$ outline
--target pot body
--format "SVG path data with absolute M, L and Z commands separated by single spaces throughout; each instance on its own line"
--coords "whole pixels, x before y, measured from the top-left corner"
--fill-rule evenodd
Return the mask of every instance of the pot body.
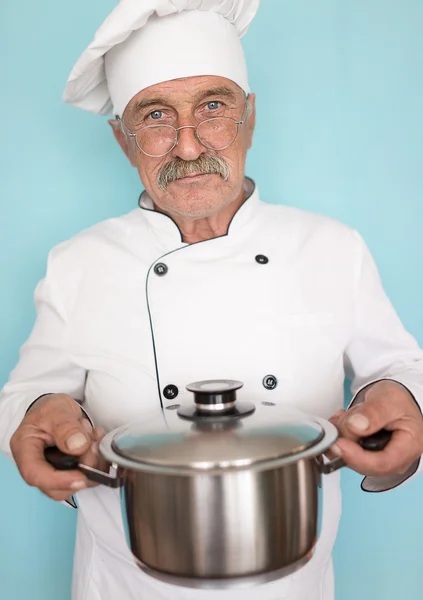
M 189 587 L 226 587 L 248 585 L 272 580 L 291 573 L 299 568 L 309 560 L 318 537 L 321 506 L 320 470 L 315 456 L 272 468 L 230 470 L 220 473 L 172 474 L 126 468 L 120 470 L 122 509 L 129 546 L 140 568 L 155 577 L 173 584 Z

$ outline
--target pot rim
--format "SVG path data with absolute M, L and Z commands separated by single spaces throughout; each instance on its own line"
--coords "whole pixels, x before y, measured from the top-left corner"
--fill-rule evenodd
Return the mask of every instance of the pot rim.
M 164 466 L 156 465 L 126 458 L 116 452 L 112 447 L 113 440 L 122 432 L 127 429 L 129 425 L 124 425 L 107 433 L 100 442 L 99 446 L 100 452 L 107 461 L 118 468 L 144 472 L 172 475 L 194 476 L 203 475 L 222 475 L 226 473 L 269 470 L 296 463 L 306 459 L 314 458 L 323 455 L 335 442 L 339 436 L 337 428 L 329 421 L 320 417 L 312 416 L 309 421 L 318 423 L 322 428 L 324 432 L 323 438 L 316 444 L 296 454 L 257 462 L 252 465 L 205 468 L 196 467 Z

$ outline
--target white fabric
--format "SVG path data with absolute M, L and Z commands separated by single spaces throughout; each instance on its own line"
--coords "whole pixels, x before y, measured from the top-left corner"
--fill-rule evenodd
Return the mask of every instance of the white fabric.
M 0 449 L 9 454 L 9 440 L 29 404 L 41 393 L 60 390 L 80 399 L 95 422 L 108 430 L 143 417 L 160 406 L 159 390 L 172 383 L 179 388 L 179 396 L 171 401 L 161 397 L 165 407 L 192 398 L 184 387 L 189 382 L 213 378 L 239 379 L 244 382 L 242 397 L 255 402 L 270 401 L 328 418 L 343 406 L 345 368 L 353 374 L 353 391 L 376 379 L 389 376 L 408 386 L 423 405 L 423 353 L 401 324 L 384 293 L 373 260 L 358 233 L 330 219 L 282 206 L 260 202 L 257 189 L 233 218 L 228 235 L 193 245 L 183 243 L 175 223 L 164 215 L 147 209 L 148 202 L 125 216 L 103 222 L 55 248 L 50 255 L 47 273 L 36 292 L 37 323 L 0 398 Z M 339 472 L 323 478 L 323 529 L 312 560 L 293 576 L 250 590 L 223 592 L 190 590 L 163 585 L 141 573 L 133 562 L 124 537 L 118 491 L 100 487 L 77 493 L 78 519 L 73 600 L 325 600 L 334 600 L 331 556 L 341 511 Z M 264 389 L 263 377 L 272 374 L 279 380 L 275 390 Z M 153 266 L 162 261 L 169 267 L 166 276 L 156 276 Z M 261 253 L 269 258 L 268 264 L 259 264 L 254 258 Z
M 94 39 L 78 60 L 70 75 L 63 96 L 64 101 L 93 113 L 122 115 L 127 104 L 139 91 L 158 83 L 178 78 L 201 75 L 215 75 L 228 78 L 236 83 L 248 94 L 249 88 L 245 59 L 240 39 L 246 32 L 258 9 L 260 0 L 121 0 L 96 33 Z

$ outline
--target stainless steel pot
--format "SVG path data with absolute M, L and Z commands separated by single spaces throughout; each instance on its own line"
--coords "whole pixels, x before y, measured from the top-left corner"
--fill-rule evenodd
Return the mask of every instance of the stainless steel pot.
M 236 393 L 243 385 L 237 381 L 220 380 L 199 382 L 186 387 L 194 394 L 194 402 L 188 406 L 175 406 L 176 411 L 136 424 L 122 427 L 106 435 L 100 443 L 100 453 L 112 464 L 115 474 L 106 474 L 78 463 L 77 459 L 62 454 L 55 448 L 46 448 L 46 458 L 57 468 L 79 468 L 89 479 L 114 487 L 121 486 L 122 511 L 129 546 L 139 567 L 152 576 L 170 583 L 187 587 L 241 587 L 278 579 L 297 570 L 311 558 L 319 533 L 321 476 L 343 466 L 342 459 L 328 460 L 323 455 L 337 439 L 338 431 L 329 421 L 316 417 L 310 418 L 292 410 L 281 410 L 271 403 L 252 404 L 237 402 Z M 384 448 L 391 433 L 384 431 L 361 442 L 368 449 Z

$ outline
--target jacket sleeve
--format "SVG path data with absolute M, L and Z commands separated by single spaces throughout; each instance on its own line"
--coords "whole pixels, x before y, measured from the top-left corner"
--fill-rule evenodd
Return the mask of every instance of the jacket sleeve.
M 365 244 L 359 235 L 355 233 L 358 258 L 355 289 L 355 322 L 354 333 L 346 351 L 346 360 L 347 370 L 351 372 L 353 397 L 349 407 L 362 402 L 365 388 L 381 379 L 390 379 L 402 384 L 411 394 L 421 411 L 423 406 L 423 352 L 411 334 L 406 331 L 385 292 L 374 260 Z M 405 474 L 383 477 L 365 477 L 362 483 L 362 489 L 366 491 L 386 491 L 399 485 L 422 469 L 422 462 L 420 458 Z
M 83 401 L 86 376 L 86 371 L 74 363 L 68 349 L 68 324 L 63 302 L 60 296 L 57 284 L 58 267 L 53 256 L 54 250 L 49 256 L 46 276 L 37 286 L 34 296 L 36 311 L 36 320 L 31 334 L 21 349 L 19 362 L 11 374 L 9 379 L 0 394 L 0 451 L 11 459 L 10 438 L 21 422 L 29 406 L 39 397 L 47 393 L 66 393 L 78 401 Z

